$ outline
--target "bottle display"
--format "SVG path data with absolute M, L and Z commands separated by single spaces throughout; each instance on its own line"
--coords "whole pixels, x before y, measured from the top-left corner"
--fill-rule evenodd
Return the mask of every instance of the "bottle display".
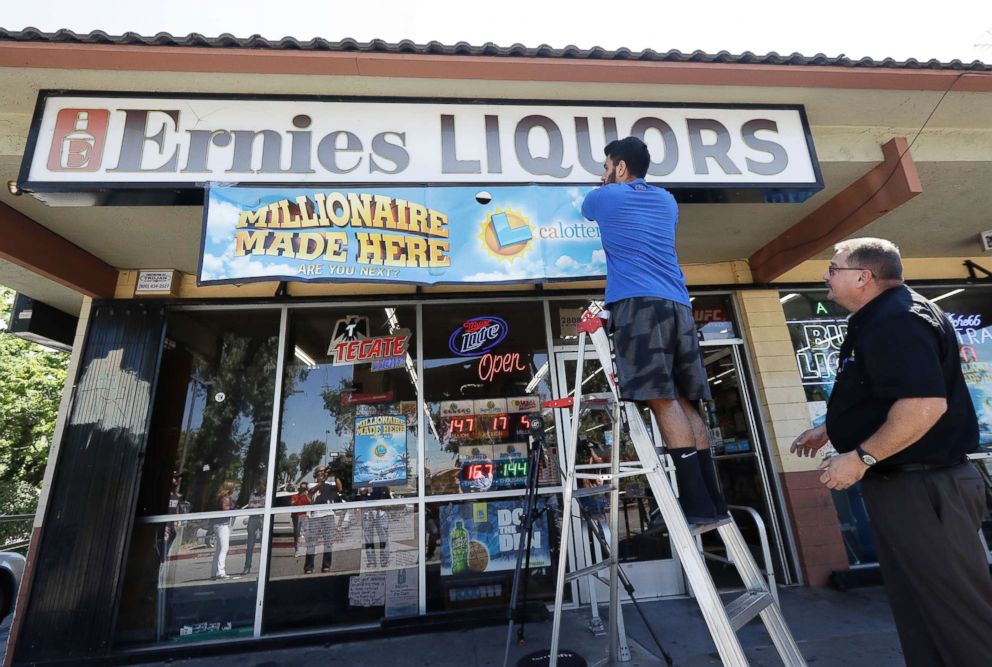
M 451 570 L 453 575 L 462 574 L 469 571 L 469 536 L 468 532 L 464 527 L 462 520 L 456 520 L 449 536 L 451 547 L 451 555 L 452 561 Z

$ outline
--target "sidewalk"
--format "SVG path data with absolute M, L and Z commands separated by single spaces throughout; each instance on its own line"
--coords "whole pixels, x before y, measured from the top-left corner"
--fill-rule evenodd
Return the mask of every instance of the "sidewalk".
M 904 665 L 890 611 L 881 586 L 844 592 L 797 587 L 780 590 L 783 609 L 808 663 L 817 667 L 894 667 Z M 402 667 L 496 667 L 502 665 L 506 633 L 505 624 L 466 631 L 413 635 L 359 642 L 302 646 L 298 648 L 252 652 L 199 659 L 178 659 L 169 663 L 178 667 L 275 667 L 279 665 L 324 664 Z M 681 599 L 641 603 L 650 623 L 679 667 L 720 665 L 717 654 L 693 600 Z M 584 655 L 590 665 L 605 654 L 607 640 L 593 637 L 586 628 L 588 610 L 567 612 L 563 622 L 561 646 Z M 623 606 L 633 660 L 624 665 L 634 667 L 664 665 L 659 652 L 632 605 Z M 739 633 L 753 666 L 781 665 L 760 620 L 755 620 Z M 515 665 L 518 658 L 549 646 L 551 621 L 527 626 L 528 646 L 512 646 L 510 665 Z

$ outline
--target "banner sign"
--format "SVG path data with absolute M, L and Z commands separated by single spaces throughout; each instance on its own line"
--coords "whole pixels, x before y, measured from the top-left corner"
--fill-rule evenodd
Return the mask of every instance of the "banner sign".
M 459 187 L 442 188 L 266 189 L 231 187 L 211 187 L 205 214 L 197 284 L 243 283 L 263 280 L 377 282 L 425 284 L 493 283 L 605 277 L 606 265 L 598 225 L 583 218 L 579 209 L 588 188 L 519 187 L 493 188 L 481 199 L 477 188 Z M 449 344 L 459 355 L 479 356 L 506 335 L 506 323 L 496 317 L 486 317 L 467 322 L 452 334 Z
M 407 428 L 406 417 L 402 415 L 381 415 L 375 416 L 355 418 L 355 431 L 353 481 L 355 487 L 377 484 L 387 485 L 404 484 L 407 479 Z
M 520 529 L 520 518 L 523 513 L 523 499 L 440 505 L 441 551 L 441 576 L 476 574 L 490 572 L 513 570 L 516 564 L 516 554 L 526 536 Z M 548 567 L 551 563 L 547 516 L 543 511 L 546 501 L 542 496 L 536 500 L 536 511 L 541 518 L 535 521 L 531 544 L 532 548 L 530 562 L 532 568 Z
M 677 187 L 807 191 L 806 197 L 823 187 L 804 107 L 796 105 L 581 104 L 484 100 L 470 103 L 441 100 L 341 98 L 261 98 L 252 96 L 55 93 L 40 93 L 19 185 L 31 192 L 68 192 L 67 184 L 77 184 L 76 191 L 105 192 L 139 184 L 173 192 L 207 182 L 289 184 L 486 183 L 594 184 L 602 173 L 603 147 L 612 140 L 634 134 L 648 143 L 653 159 L 647 180 Z

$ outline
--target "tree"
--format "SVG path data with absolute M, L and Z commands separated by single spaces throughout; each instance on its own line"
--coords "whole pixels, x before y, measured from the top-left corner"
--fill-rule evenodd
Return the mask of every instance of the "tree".
M 43 478 L 68 364 L 68 355 L 15 337 L 0 332 L 0 514 L 34 513 Z M 30 532 L 30 522 L 0 524 L 0 545 L 27 538 Z M 14 291 L 0 287 L 0 329 L 5 329 L 13 303 Z
M 318 440 L 314 440 L 305 444 L 302 448 L 299 457 L 299 471 L 301 479 L 313 470 L 322 460 L 326 454 L 327 448 L 325 442 Z

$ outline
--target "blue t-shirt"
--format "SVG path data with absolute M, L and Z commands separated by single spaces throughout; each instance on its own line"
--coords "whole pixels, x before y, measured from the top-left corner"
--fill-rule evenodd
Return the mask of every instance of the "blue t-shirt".
M 606 304 L 632 297 L 660 297 L 690 306 L 684 275 L 679 265 L 675 245 L 675 234 L 678 223 L 678 209 L 675 199 L 667 190 L 646 184 L 642 178 L 626 183 L 611 183 L 590 191 L 582 205 L 583 216 L 598 223 L 606 256 L 607 272 Z

